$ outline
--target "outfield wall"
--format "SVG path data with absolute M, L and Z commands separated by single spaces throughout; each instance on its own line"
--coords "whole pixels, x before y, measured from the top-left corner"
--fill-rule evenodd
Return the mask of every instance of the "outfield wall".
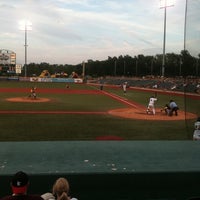
M 83 81 L 83 79 L 79 78 L 45 78 L 35 77 L 31 77 L 30 76 L 29 81 L 34 82 L 57 82 L 72 83 L 82 83 Z
M 35 82 L 57 82 L 72 83 L 83 83 L 83 79 L 79 78 L 48 78 L 32 77 L 21 77 L 15 76 L 17 77 L 11 76 L 13 77 L 0 77 L 0 81 L 20 81 Z

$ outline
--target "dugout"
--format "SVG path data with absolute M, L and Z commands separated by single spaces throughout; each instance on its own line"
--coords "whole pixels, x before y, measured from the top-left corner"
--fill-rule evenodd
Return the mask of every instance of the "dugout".
M 200 146 L 198 141 L 85 141 L 47 142 L 1 142 L 0 147 L 0 197 L 10 193 L 9 181 L 12 175 L 21 169 L 30 175 L 30 182 L 29 193 L 37 193 L 41 194 L 50 191 L 55 179 L 61 176 L 66 177 L 70 183 L 72 196 L 76 197 L 80 200 L 97 199 L 95 200 L 106 199 L 122 200 L 143 199 L 147 200 L 158 199 L 187 199 L 193 196 L 200 196 L 200 161 L 199 156 Z

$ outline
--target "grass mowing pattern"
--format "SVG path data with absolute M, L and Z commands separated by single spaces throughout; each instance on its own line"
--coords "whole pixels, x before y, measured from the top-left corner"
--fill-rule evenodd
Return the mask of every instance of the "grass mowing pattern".
M 170 122 L 166 123 L 150 122 L 147 123 L 139 120 L 132 120 L 126 119 L 126 120 L 119 118 L 114 118 L 108 115 L 59 115 L 49 115 L 44 114 L 40 115 L 35 114 L 33 115 L 18 115 L 6 115 L 4 116 L 0 115 L 1 127 L 0 141 L 32 141 L 75 140 L 93 140 L 100 136 L 107 136 L 112 135 L 120 137 L 126 140 L 181 140 L 188 139 L 187 136 L 188 136 L 183 122 Z

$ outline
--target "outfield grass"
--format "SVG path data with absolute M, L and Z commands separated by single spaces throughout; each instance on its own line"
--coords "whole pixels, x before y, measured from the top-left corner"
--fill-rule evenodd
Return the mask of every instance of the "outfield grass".
M 0 141 L 42 141 L 65 140 L 94 140 L 98 137 L 105 136 L 117 136 L 122 138 L 125 140 L 183 140 L 192 139 L 194 120 L 176 121 L 146 121 L 131 119 L 127 119 L 116 117 L 106 114 L 72 114 L 0 114 L 0 126 L 1 130 L 0 137 Z M 9 111 L 17 110 L 28 111 L 79 111 L 102 112 L 106 112 L 107 110 L 126 107 L 127 106 L 107 96 L 98 94 L 66 94 L 44 93 L 38 93 L 39 97 L 50 98 L 52 101 L 45 103 L 17 103 L 5 101 L 6 98 L 23 96 L 23 97 L 27 96 L 31 86 L 37 86 L 38 91 L 42 88 L 54 88 L 65 89 L 65 83 L 41 83 L 11 82 L 0 82 L 0 88 L 27 88 L 27 92 L 22 93 L 16 92 L 8 93 L 6 92 L 0 93 L 0 110 Z M 199 110 L 200 104 L 199 100 L 185 98 L 182 96 L 178 96 L 158 94 L 158 101 L 156 106 L 161 107 L 172 98 L 177 102 L 180 108 L 200 115 Z M 144 105 L 148 104 L 148 98 L 153 93 L 132 90 L 128 90 L 126 98 Z M 79 90 L 97 90 L 98 88 L 84 84 L 70 84 L 70 89 Z M 120 96 L 124 95 L 121 89 L 117 88 L 104 88 L 106 91 L 114 93 Z

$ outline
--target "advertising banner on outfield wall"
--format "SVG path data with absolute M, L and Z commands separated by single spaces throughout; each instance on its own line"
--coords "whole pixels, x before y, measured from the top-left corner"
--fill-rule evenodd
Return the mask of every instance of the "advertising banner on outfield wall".
M 79 78 L 75 78 L 74 81 L 76 83 L 83 83 L 83 79 Z
M 35 77 L 31 77 L 30 80 L 32 82 L 57 82 L 72 83 L 83 83 L 83 79 L 77 78 L 76 79 L 72 78 L 45 78 Z
M 72 78 L 52 78 L 52 82 L 61 82 L 70 83 L 74 83 L 74 79 Z

